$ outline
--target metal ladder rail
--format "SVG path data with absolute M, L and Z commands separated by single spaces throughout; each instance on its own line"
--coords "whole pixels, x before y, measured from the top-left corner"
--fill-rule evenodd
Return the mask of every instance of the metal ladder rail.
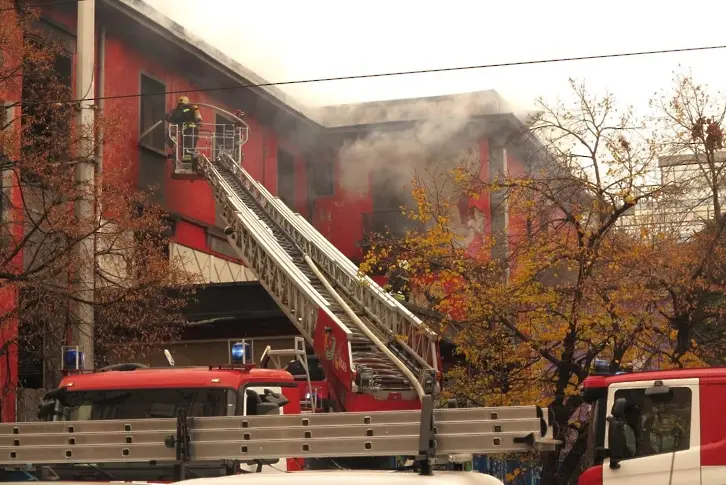
M 418 361 L 424 360 L 431 368 L 438 370 L 438 361 L 436 349 L 437 336 L 416 317 L 368 277 L 362 285 L 358 272 L 358 268 L 306 221 L 301 228 L 298 222 L 305 219 L 293 213 L 281 200 L 271 195 L 267 189 L 255 180 L 229 157 L 223 156 L 221 162 L 237 176 L 248 191 L 257 193 L 255 197 L 265 208 L 271 205 L 271 210 L 265 210 L 325 272 L 361 307 L 369 309 L 384 331 L 391 338 L 401 335 L 405 337 L 418 348 L 413 348 L 404 342 L 404 348 L 418 356 Z
M 425 323 L 417 317 L 410 311 L 369 277 L 365 275 L 360 275 L 358 267 L 332 244 L 326 239 L 304 218 L 298 214 L 296 214 L 299 223 L 302 227 L 304 232 L 308 234 L 314 239 L 321 249 L 325 250 L 336 263 L 352 277 L 358 282 L 354 287 L 357 289 L 367 286 L 368 290 L 360 290 L 369 293 L 374 293 L 375 301 L 384 303 L 395 308 L 400 318 L 404 318 L 412 323 L 416 326 L 421 326 L 429 333 L 431 337 L 436 338 L 435 332 L 431 331 Z M 359 284 L 362 280 L 363 285 Z
M 325 251 L 331 246 L 338 254 L 329 257 L 336 262 L 331 271 L 335 271 L 335 280 L 342 283 L 341 287 L 348 296 L 367 312 L 373 321 L 401 346 L 406 353 L 410 354 L 423 366 L 438 371 L 438 335 L 434 332 L 424 323 L 416 324 L 421 321 L 397 300 L 384 290 L 369 277 L 360 275 L 357 267 L 314 229 L 305 218 L 296 213 L 296 219 L 300 225 L 309 227 L 308 233 L 311 240 L 320 250 Z M 353 267 L 354 271 L 347 270 L 338 262 L 345 261 Z M 387 306 L 395 308 L 396 312 L 385 311 Z M 347 273 L 342 276 L 338 271 Z
M 278 198 L 274 196 L 273 201 L 278 205 L 278 209 L 286 215 L 291 224 L 296 225 L 299 233 L 307 240 L 305 245 L 312 255 L 321 252 L 325 255 L 313 259 L 317 262 L 322 261 L 321 265 L 344 293 L 362 309 L 375 324 L 380 334 L 386 336 L 385 340 L 395 340 L 409 357 L 413 358 L 423 368 L 438 370 L 437 345 L 437 335 L 424 324 L 414 324 L 418 319 L 368 277 L 361 281 L 357 267 L 315 229 L 299 214 L 295 214 Z M 397 306 L 412 316 L 409 320 L 405 315 L 386 311 Z M 384 322 L 379 315 L 389 316 L 389 323 Z M 338 254 L 330 255 L 332 247 Z M 348 262 L 344 266 L 339 261 Z M 365 288 L 367 284 L 371 288 Z
M 401 384 L 407 380 L 403 377 L 408 371 L 412 372 L 408 379 L 413 387 L 419 386 L 425 370 L 432 369 L 416 355 L 412 353 L 407 354 L 405 349 L 393 348 L 385 343 L 394 339 L 390 336 L 382 337 L 383 333 L 370 318 L 365 318 L 366 321 L 360 320 L 360 309 L 353 310 L 357 305 L 333 287 L 336 298 L 341 298 L 344 304 L 349 307 L 354 315 L 345 315 L 334 310 L 332 311 L 341 317 L 353 334 L 352 349 L 354 366 L 362 368 L 358 372 L 360 376 L 366 376 L 363 387 L 373 390 L 401 391 L 408 392 L 411 386 Z M 284 207 L 284 203 L 271 196 L 267 191 L 251 178 L 247 178 L 248 184 L 243 184 L 236 166 L 227 158 L 227 163 L 217 160 L 220 167 L 226 169 L 232 168 L 229 172 L 230 177 L 251 197 L 251 203 L 257 204 L 263 216 L 269 219 L 270 224 L 276 224 L 280 218 L 274 218 L 273 214 L 279 214 L 279 210 L 276 206 L 268 207 L 275 202 Z M 282 234 L 296 244 L 292 237 L 285 230 L 291 227 L 289 223 L 284 227 L 280 227 Z M 301 254 L 305 254 L 298 246 L 297 248 Z M 371 337 L 365 332 L 372 332 Z M 350 324 L 357 320 L 358 324 Z
M 419 380 L 414 377 L 414 382 L 407 378 L 399 367 L 406 366 L 394 354 L 390 358 L 386 357 L 385 352 L 380 349 L 374 340 L 368 338 L 357 325 L 351 325 L 353 320 L 342 307 L 336 304 L 330 307 L 332 313 L 336 314 L 352 332 L 352 338 L 348 341 L 355 368 L 362 375 L 372 376 L 373 380 L 368 380 L 364 387 L 370 390 L 379 387 L 397 391 L 407 391 Z M 249 200 L 242 201 L 250 207 L 256 207 L 259 212 L 258 215 L 268 219 L 270 224 L 275 224 L 274 220 L 270 217 L 264 209 L 260 208 L 256 200 L 246 190 L 244 186 L 239 185 L 238 197 L 246 193 Z M 300 250 L 282 229 L 278 227 L 280 235 L 275 237 L 281 245 L 286 246 L 285 250 L 302 256 L 303 254 Z M 300 256 L 298 262 L 306 275 L 312 279 L 317 277 Z M 318 282 L 312 285 L 321 292 L 328 290 L 321 281 L 315 280 Z M 235 174 L 226 172 L 228 177 L 237 185 L 239 181 Z M 336 296 L 343 297 L 333 290 Z M 286 244 L 285 239 L 290 239 Z M 224 166 L 220 166 L 223 171 Z M 343 303 L 347 303 L 343 298 Z
M 318 306 L 323 307 L 330 305 L 328 301 L 310 285 L 310 280 L 292 261 L 289 255 L 280 248 L 275 239 L 271 229 L 265 222 L 261 220 L 238 198 L 233 189 L 224 182 L 222 177 L 218 174 L 222 191 L 225 193 L 224 200 L 219 200 L 223 208 L 222 212 L 241 218 L 242 222 L 246 225 L 249 231 L 266 252 L 271 254 L 278 264 L 284 267 L 291 279 L 303 290 L 313 296 Z
M 357 329 L 351 331 L 350 326 L 343 323 L 339 317 L 343 315 L 327 302 L 324 307 L 328 315 L 346 334 L 348 342 L 348 365 L 372 370 L 376 378 L 375 382 L 380 382 L 387 379 L 400 383 L 395 386 L 395 390 L 401 390 L 401 382 L 409 381 L 396 369 L 391 369 L 389 364 L 395 365 L 379 355 L 374 348 L 374 342 L 367 340 L 369 348 L 357 351 L 353 359 L 353 353 L 354 337 L 365 338 Z M 209 177 L 216 189 L 217 198 L 223 205 L 223 217 L 233 224 L 233 219 L 230 214 L 244 214 L 243 220 L 251 218 L 256 220 L 259 227 L 255 230 L 253 225 L 248 223 L 248 229 L 260 236 L 264 234 L 267 238 L 266 251 L 274 251 L 270 248 L 280 248 L 280 244 L 269 225 L 250 212 L 247 205 L 230 185 L 224 181 L 224 177 L 213 165 L 209 163 L 208 173 L 212 175 Z M 275 298 L 276 302 L 282 307 L 286 314 L 306 338 L 312 343 L 316 319 L 315 315 L 311 315 L 304 327 L 300 329 L 298 313 L 294 309 L 290 311 L 281 298 Z M 282 251 L 278 251 L 278 264 L 282 261 L 287 262 L 288 268 L 309 283 L 310 281 L 306 274 L 301 273 L 299 268 L 295 267 L 290 255 Z M 246 256 L 243 249 L 242 256 L 248 263 L 253 270 L 257 270 L 259 265 L 250 264 L 251 258 Z M 316 289 L 308 286 L 308 292 L 321 293 Z M 235 239 L 231 238 L 232 245 L 239 246 Z M 224 204 L 224 199 L 228 200 L 228 204 Z M 265 285 L 269 292 L 270 285 Z M 260 282 L 265 283 L 263 277 Z M 410 388 L 406 385 L 404 389 Z
M 260 282 L 308 342 L 312 343 L 319 309 L 323 309 L 347 336 L 351 331 L 329 310 L 329 302 L 311 285 L 309 280 L 291 260 L 290 256 L 281 249 L 271 233 L 271 229 L 249 209 L 206 157 L 202 156 L 201 163 L 207 179 L 212 186 L 215 196 L 222 206 L 222 215 L 235 230 L 236 237 L 230 241 L 247 266 L 255 272 Z M 265 256 L 271 260 L 269 264 L 261 259 Z M 283 274 L 273 274 L 275 269 Z M 284 284 L 279 280 L 286 278 Z
M 420 373 L 420 369 L 411 369 L 410 363 L 400 359 L 394 355 L 387 357 L 384 352 L 355 325 L 342 307 L 331 304 L 330 311 L 351 331 L 353 339 L 349 339 L 349 348 L 353 357 L 352 364 L 358 369 L 360 374 L 369 375 L 373 373 L 368 389 L 373 390 L 377 387 L 398 391 L 410 390 L 413 384 L 398 367 L 404 366 L 415 373 Z M 231 183 L 224 183 L 228 190 L 235 193 L 242 203 L 260 212 L 256 216 L 269 219 L 269 224 L 265 223 L 267 227 L 276 222 L 262 205 L 267 199 L 258 191 L 250 191 L 241 181 L 235 172 L 227 170 L 228 165 L 221 162 L 217 167 L 213 161 L 208 163 L 210 173 L 215 173 L 214 177 L 226 181 L 226 177 L 239 187 L 239 191 L 235 188 L 231 187 Z M 290 253 L 303 254 L 292 239 L 282 228 L 278 226 L 279 236 L 274 236 L 278 244 Z M 320 294 L 327 291 L 321 281 L 313 284 Z M 312 280 L 316 276 L 310 271 L 303 268 L 303 273 Z M 307 268 L 301 257 L 299 264 Z M 220 170 L 225 170 L 227 175 L 221 173 Z M 343 295 L 338 294 L 342 299 Z
M 421 355 L 407 344 L 401 341 L 402 332 L 397 334 L 390 331 L 390 327 L 385 325 L 371 307 L 365 305 L 362 298 L 356 298 L 355 293 L 339 283 L 345 278 L 340 273 L 340 266 L 327 264 L 327 268 L 321 268 L 334 283 L 338 290 L 342 291 L 355 307 L 363 311 L 374 325 L 369 330 L 373 331 L 379 339 L 385 342 L 396 341 L 402 349 L 396 349 L 407 362 L 409 367 L 419 373 L 424 369 L 437 371 L 437 360 L 435 356 L 436 351 L 435 342 L 431 342 L 431 345 L 424 347 L 429 351 Z M 270 195 L 271 201 L 281 213 L 287 217 L 287 221 L 295 227 L 299 234 L 305 234 L 305 230 L 300 223 L 305 220 L 301 215 L 293 213 L 279 198 Z M 319 243 L 326 241 L 319 232 L 315 231 L 306 238 L 304 243 L 310 255 L 319 251 L 326 252 L 325 246 Z M 414 329 L 413 335 L 406 335 L 407 340 L 416 342 L 420 335 L 418 329 Z M 326 258 L 317 258 L 325 262 L 332 262 L 330 255 Z M 426 358 L 433 357 L 433 366 Z M 360 288 L 360 284 L 355 284 L 356 288 Z M 331 276 L 331 265 L 334 272 Z M 351 265 L 354 264 L 348 260 Z

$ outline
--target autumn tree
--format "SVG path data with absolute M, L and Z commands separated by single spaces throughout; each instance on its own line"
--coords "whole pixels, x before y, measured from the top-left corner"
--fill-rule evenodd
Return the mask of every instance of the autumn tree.
M 78 184 L 73 177 L 76 164 L 96 159 L 99 154 L 113 155 L 116 145 L 128 138 L 123 123 L 123 103 L 108 103 L 103 112 L 97 111 L 95 127 L 80 130 L 73 125 L 77 109 L 70 83 L 57 68 L 64 52 L 32 25 L 40 13 L 30 8 L 15 8 L 15 1 L 1 0 L 0 5 L 0 48 L 4 61 L 0 66 L 0 88 L 4 101 L 0 119 L 0 145 L 2 156 L 2 217 L 0 221 L 0 291 L 3 299 L 0 323 L 5 339 L 2 345 L 3 355 L 9 359 L 9 349 L 20 347 L 23 361 L 44 359 L 47 386 L 53 386 L 60 363 L 60 347 L 66 343 L 69 330 L 76 321 L 73 302 L 92 304 L 95 317 L 95 365 L 99 366 L 114 360 L 114 342 L 138 342 L 146 346 L 176 337 L 183 319 L 181 312 L 190 294 L 187 290 L 170 295 L 167 287 L 188 288 L 194 281 L 167 253 L 169 238 L 162 209 L 150 203 L 145 193 L 137 188 L 130 171 L 131 162 L 106 156 L 103 168 L 96 164 L 95 184 Z M 74 210 L 74 201 L 91 196 L 95 202 L 95 217 L 91 220 L 79 220 Z M 94 263 L 93 281 L 73 281 L 83 258 Z M 90 134 L 90 130 L 95 130 L 95 144 L 90 150 L 82 151 L 81 138 Z M 93 237 L 93 249 L 87 254 L 76 251 L 81 241 Z M 78 288 L 96 288 L 91 301 Z M 3 387 L 7 393 L 12 386 L 7 372 Z
M 465 361 L 449 373 L 452 392 L 463 401 L 478 405 L 539 404 L 551 408 L 559 437 L 566 445 L 557 453 L 543 457 L 543 483 L 566 483 L 575 476 L 587 439 L 586 415 L 577 389 L 598 359 L 608 359 L 611 372 L 627 368 L 652 368 L 703 364 L 691 335 L 698 321 L 719 318 L 722 290 L 721 217 L 711 217 L 706 228 L 684 240 L 681 227 L 664 219 L 689 188 L 682 178 L 659 178 L 658 163 L 668 152 L 688 149 L 712 171 L 704 179 L 721 182 L 721 167 L 717 162 L 722 114 L 709 114 L 701 91 L 688 82 L 679 82 L 675 95 L 654 117 L 637 118 L 632 109 L 619 109 L 613 96 L 594 97 L 582 86 L 572 83 L 573 104 L 539 104 L 539 113 L 530 120 L 530 129 L 507 142 L 514 153 L 525 137 L 540 147 L 523 158 L 523 169 L 480 179 L 480 171 L 458 166 L 449 177 L 416 177 L 414 195 L 418 206 L 408 214 L 425 225 L 425 231 L 409 232 L 403 240 L 389 241 L 381 237 L 368 253 L 364 271 L 405 261 L 410 283 L 419 300 L 443 316 L 442 329 L 451 335 Z M 507 234 L 490 234 L 480 252 L 473 257 L 464 245 L 454 217 L 456 199 L 450 196 L 452 184 L 473 198 L 484 197 L 505 205 L 511 223 Z M 720 201 L 711 182 L 709 193 L 717 213 Z
M 726 341 L 726 331 L 723 318 L 726 305 L 724 298 L 726 249 L 725 242 L 726 216 L 723 211 L 726 183 L 723 123 L 726 112 L 726 101 L 721 93 L 710 91 L 707 86 L 699 85 L 688 75 L 676 75 L 673 91 L 665 93 L 651 103 L 655 110 L 654 123 L 659 125 L 661 135 L 657 140 L 661 156 L 661 170 L 664 181 L 678 188 L 678 198 L 659 204 L 651 213 L 661 227 L 664 222 L 672 229 L 671 241 L 652 258 L 655 265 L 642 267 L 651 272 L 652 285 L 660 287 L 666 294 L 667 303 L 663 314 L 677 335 L 672 361 L 680 363 L 681 357 L 693 351 L 708 362 L 722 365 Z

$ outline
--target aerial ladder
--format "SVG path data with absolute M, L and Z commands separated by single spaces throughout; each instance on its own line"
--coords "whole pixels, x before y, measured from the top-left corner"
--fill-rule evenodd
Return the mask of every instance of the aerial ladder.
M 210 184 L 226 225 L 225 234 L 245 265 L 254 272 L 263 286 L 319 357 L 339 411 L 382 409 L 416 409 L 422 406 L 432 407 L 433 395 L 439 389 L 440 365 L 437 336 L 397 300 L 369 278 L 360 275 L 357 267 L 328 241 L 302 216 L 294 212 L 252 177 L 242 166 L 242 147 L 249 138 L 249 128 L 242 118 L 217 107 L 196 102 L 198 106 L 214 109 L 234 121 L 232 125 L 205 125 L 195 134 L 186 134 L 176 125 L 169 125 L 168 136 L 173 152 L 174 176 L 178 178 L 204 178 Z M 184 138 L 195 136 L 194 145 Z
M 53 466 L 94 467 L 111 464 L 148 467 L 149 478 L 171 476 L 175 480 L 187 479 L 187 467 L 222 463 L 227 474 L 236 474 L 240 464 L 256 465 L 259 472 L 263 466 L 284 457 L 324 458 L 328 457 L 411 456 L 416 460 L 413 469 L 430 476 L 437 458 L 461 454 L 492 454 L 554 450 L 559 443 L 552 439 L 550 414 L 538 406 L 508 407 L 430 410 L 384 411 L 365 413 L 327 413 L 300 415 L 201 417 L 188 418 L 185 409 L 179 409 L 177 418 L 91 421 L 35 422 L 0 424 L 0 466 L 7 472 L 23 471 L 31 476 L 53 473 Z

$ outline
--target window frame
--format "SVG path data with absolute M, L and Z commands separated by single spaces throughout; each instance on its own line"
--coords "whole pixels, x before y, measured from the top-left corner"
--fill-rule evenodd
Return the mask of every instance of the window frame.
M 335 195 L 335 162 L 332 160 L 324 159 L 310 164 L 312 167 L 312 183 L 314 195 L 317 197 L 329 197 Z M 324 187 L 324 191 L 320 189 Z
M 153 132 L 142 140 L 140 136 L 147 128 L 144 123 L 144 102 L 156 98 L 156 96 L 148 96 L 144 94 L 143 85 L 144 87 L 144 79 L 160 85 L 162 91 L 166 93 L 167 89 L 167 84 L 163 80 L 144 71 L 139 72 L 139 82 L 138 91 L 141 95 L 139 97 L 139 106 L 138 104 L 139 114 L 138 124 L 139 130 L 139 146 L 144 149 L 162 156 L 166 159 L 166 128 L 163 122 L 159 129 L 164 133 L 163 138 L 162 147 L 155 146 L 153 142 Z M 163 97 L 164 104 L 162 109 L 164 116 L 168 111 L 168 100 L 165 93 Z M 160 99 L 163 96 L 159 94 Z M 148 142 L 151 138 L 152 142 Z M 151 110 L 153 113 L 153 106 Z
M 68 88 L 67 99 L 74 99 L 73 84 L 75 79 L 73 70 L 74 62 L 74 51 L 69 49 L 61 39 L 60 48 L 52 62 L 53 66 L 53 73 L 58 74 L 58 60 L 62 58 L 68 62 L 68 74 L 66 87 Z M 50 123 L 61 123 L 57 117 L 67 116 L 67 125 L 66 129 L 67 137 L 67 145 L 64 152 L 54 154 L 60 158 L 66 157 L 70 158 L 72 149 L 71 144 L 74 124 L 70 106 L 58 108 L 50 119 L 46 118 Z M 46 188 L 39 175 L 22 169 L 19 174 L 20 182 L 24 185 L 31 187 Z M 36 44 L 37 48 L 41 49 L 58 40 L 44 30 L 45 36 L 35 33 L 27 37 L 27 41 Z M 28 97 L 25 91 L 25 85 L 26 76 L 32 78 L 32 70 L 26 70 L 21 85 L 22 98 Z M 44 125 L 37 123 L 23 128 L 23 130 L 30 129 L 31 134 L 23 133 L 23 137 L 29 136 L 35 136 L 32 132 L 36 127 Z M 21 141 L 20 150 L 20 158 L 27 154 L 23 141 Z M 32 109 L 30 105 L 22 105 L 20 116 L 22 117 L 27 113 L 25 109 Z M 39 25 L 47 26 L 47 22 L 43 19 Z
M 226 416 L 235 415 L 237 407 L 239 396 L 237 389 L 232 387 L 197 387 L 167 388 L 142 388 L 120 389 L 94 389 L 75 391 L 73 393 L 83 394 L 90 393 L 122 393 L 126 392 L 133 393 L 156 392 L 167 391 L 188 392 L 191 399 L 188 401 L 174 403 L 174 408 L 185 407 L 189 417 L 200 417 L 189 413 L 198 407 L 197 398 L 201 392 L 210 391 L 226 391 L 224 413 L 210 417 Z M 141 417 L 125 418 L 109 417 L 93 418 L 94 415 L 98 416 L 99 411 L 94 409 L 92 404 L 84 397 L 82 401 L 76 406 L 63 406 L 63 420 L 65 421 L 67 416 L 73 420 L 82 419 L 98 421 L 113 419 L 145 419 Z M 80 418 L 76 417 L 81 413 L 88 417 Z
M 686 439 L 685 446 L 678 446 L 673 449 L 641 454 L 636 446 L 636 456 L 625 458 L 621 461 L 626 461 L 664 455 L 669 455 L 674 453 L 685 452 L 692 448 L 691 438 L 693 422 L 694 391 L 688 386 L 670 385 L 673 394 L 673 398 L 671 402 L 677 402 L 681 393 L 684 400 L 679 404 L 685 407 L 685 398 L 687 397 L 688 410 L 685 437 Z M 637 394 L 637 403 L 642 403 L 642 408 L 639 416 L 641 420 L 639 428 L 636 432 L 637 446 L 642 443 L 643 423 L 642 417 L 646 414 L 646 410 L 652 409 L 653 401 L 645 395 L 646 387 L 639 387 L 635 388 L 623 388 L 615 389 L 613 395 L 614 397 L 612 403 L 616 399 L 627 396 L 630 403 L 630 395 Z
M 224 115 L 219 113 L 215 113 L 214 120 L 214 131 L 212 151 L 215 157 L 217 153 L 219 148 L 229 149 L 234 150 L 234 140 L 225 144 L 224 142 L 227 141 L 222 137 L 221 144 L 218 138 L 220 134 L 224 134 L 221 130 L 224 125 L 234 126 L 234 121 L 230 118 Z
M 13 176 L 14 172 L 12 169 L 0 170 L 0 222 L 4 224 L 9 218 L 9 213 L 12 207 L 12 198 Z M 3 102 L 0 108 L 4 114 L 1 126 L 8 125 L 7 130 L 13 130 L 13 121 L 17 114 L 18 107 L 13 106 L 13 103 L 7 102 Z M 7 152 L 0 145 L 0 163 L 3 163 L 4 159 L 11 161 L 12 158 L 9 149 Z
M 277 169 L 277 197 L 281 199 L 290 209 L 291 211 L 296 212 L 296 208 L 295 205 L 297 197 L 297 190 L 295 182 L 296 180 L 296 165 L 295 167 L 296 156 L 290 151 L 278 146 L 276 155 Z M 292 174 L 289 178 L 291 182 L 291 190 L 288 201 L 288 194 L 280 194 L 280 183 L 281 179 L 280 160 L 287 157 L 291 163 Z M 284 156 L 280 157 L 282 153 Z

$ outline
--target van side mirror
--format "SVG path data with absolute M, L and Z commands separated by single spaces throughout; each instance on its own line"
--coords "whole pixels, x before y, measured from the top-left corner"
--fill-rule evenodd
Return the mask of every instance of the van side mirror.
M 257 410 L 256 415 L 275 415 L 279 414 L 280 406 L 274 403 L 264 402 L 257 404 Z
M 62 405 L 67 406 L 68 404 L 65 399 L 67 391 L 66 387 L 58 387 L 47 392 L 43 397 L 43 401 L 53 401 L 58 400 Z
M 664 385 L 662 381 L 655 381 L 653 387 L 647 388 L 645 391 L 645 396 L 654 402 L 669 402 L 673 397 L 673 393 L 672 389 L 668 386 Z
M 54 414 L 55 413 L 56 401 L 48 401 L 50 402 L 45 402 L 39 405 L 39 410 L 37 414 L 37 419 L 44 421 L 51 421 Z
M 272 403 L 279 407 L 283 407 L 291 401 L 283 395 L 279 393 L 274 392 L 269 389 L 265 388 L 264 391 L 264 395 L 262 396 L 263 402 Z

